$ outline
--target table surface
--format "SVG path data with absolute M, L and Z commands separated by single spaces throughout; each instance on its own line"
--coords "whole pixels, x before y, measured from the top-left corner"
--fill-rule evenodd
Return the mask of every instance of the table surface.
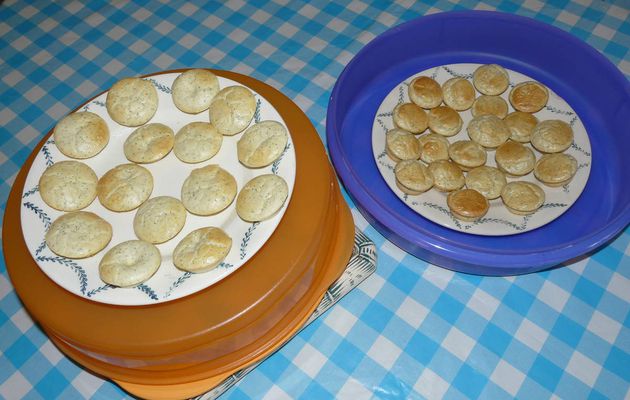
M 378 271 L 225 394 L 224 398 L 450 398 L 601 398 L 630 399 L 630 228 L 593 256 L 561 268 L 523 276 L 501 278 L 472 276 L 441 269 L 407 254 L 383 238 L 353 207 L 356 225 L 378 244 Z M 182 1 L 143 2 L 6 1 L 0 5 L 0 196 L 3 216 L 6 200 L 16 174 L 38 141 L 68 112 L 122 77 L 184 67 L 211 67 L 248 74 L 279 89 L 304 110 L 325 142 L 325 116 L 332 87 L 344 67 L 362 47 L 388 28 L 426 14 L 466 8 L 498 10 L 531 17 L 564 29 L 595 47 L 626 74 L 630 76 L 630 5 L 629 1 L 507 1 L 344 2 L 240 1 L 203 3 Z M 97 378 L 62 355 L 31 320 L 13 291 L 2 256 L 0 260 L 0 398 L 123 398 L 129 396 L 112 383 Z

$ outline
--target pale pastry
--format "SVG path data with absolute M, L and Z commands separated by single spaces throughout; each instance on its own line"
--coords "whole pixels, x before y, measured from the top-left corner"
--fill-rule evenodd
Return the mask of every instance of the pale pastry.
M 409 85 L 408 94 L 411 101 L 424 109 L 431 109 L 441 105 L 443 98 L 442 93 L 442 89 L 438 83 L 433 79 L 429 77 L 422 76 L 414 79 Z
M 176 247 L 173 253 L 173 263 L 179 269 L 190 272 L 197 273 L 207 272 L 217 267 L 227 256 L 231 250 L 232 240 L 222 229 L 215 227 L 205 227 L 193 231 L 184 237 Z
M 532 134 L 531 142 L 534 147 L 541 152 L 546 153 L 557 153 L 562 152 L 572 145 L 574 137 L 573 130 L 569 124 L 560 120 L 545 120 L 537 124 Z
M 112 228 L 110 224 L 102 218 L 92 212 L 82 211 L 76 211 L 62 215 L 53 222 L 45 236 L 45 240 L 47 245 L 54 253 L 64 257 L 76 259 L 89 257 L 97 253 L 107 246 L 112 237 Z
M 157 91 L 151 82 L 140 78 L 124 78 L 114 84 L 108 92 L 106 99 L 106 108 L 111 118 L 116 122 L 125 126 L 139 126 L 148 122 L 154 115 L 158 107 L 158 96 Z
M 464 78 L 455 77 L 448 80 L 442 85 L 442 89 L 444 101 L 445 104 L 457 111 L 462 111 L 470 109 L 475 99 L 476 94 L 475 89 L 471 83 Z
M 236 207 L 237 213 L 242 220 L 249 222 L 256 222 L 266 220 L 275 215 L 283 206 L 288 196 L 288 185 L 282 177 L 273 174 L 259 175 L 246 183 L 237 196 Z
M 443 136 L 435 133 L 431 133 L 426 135 L 422 135 L 418 140 L 421 149 L 420 158 L 425 163 L 429 164 L 435 161 L 448 160 L 449 156 L 448 151 L 450 145 L 448 140 Z
M 569 183 L 573 178 L 577 171 L 577 161 L 572 155 L 561 153 L 543 155 L 537 162 L 534 169 L 534 174 L 539 181 L 548 186 L 553 187 L 563 186 Z
M 136 286 L 146 281 L 154 275 L 161 265 L 161 255 L 157 247 L 150 243 L 139 240 L 131 240 L 120 243 L 112 248 L 104 255 L 99 264 L 99 275 L 102 281 L 108 284 L 119 287 L 131 287 Z
M 472 119 L 469 123 L 467 129 L 468 134 L 471 139 L 486 148 L 491 149 L 495 148 L 506 142 L 510 136 L 510 132 L 505 122 L 496 116 L 492 115 L 483 115 Z
M 528 174 L 533 170 L 536 160 L 534 153 L 531 149 L 518 142 L 510 140 L 497 148 L 495 155 L 495 160 L 498 168 L 502 171 L 511 176 L 522 176 Z
M 447 197 L 447 204 L 452 214 L 458 219 L 469 222 L 473 222 L 486 215 L 489 209 L 489 203 L 486 197 L 477 191 L 469 188 L 450 192 Z
M 186 113 L 191 113 L 195 114 L 208 109 L 213 98 L 219 91 L 219 82 L 215 74 L 208 70 L 204 69 L 191 69 L 180 74 L 175 80 L 172 86 L 172 98 L 173 102 L 177 108 Z
M 427 167 L 420 160 L 407 160 L 397 163 L 394 171 L 396 179 L 396 183 L 400 190 L 407 194 L 416 195 L 420 194 L 430 189 L 433 185 L 433 176 Z
M 540 111 L 544 107 L 546 106 L 549 96 L 547 88 L 538 82 L 530 81 L 524 82 L 517 85 L 510 91 L 509 100 L 515 110 L 524 112 L 533 113 Z
M 210 122 L 191 122 L 181 128 L 175 136 L 174 141 L 173 151 L 176 157 L 182 161 L 188 163 L 198 163 L 210 159 L 218 153 L 222 145 L 223 137 Z
M 477 68 L 473 74 L 473 84 L 478 91 L 483 94 L 486 95 L 494 96 L 502 94 L 509 87 L 509 77 L 507 71 L 499 65 L 495 64 L 486 64 Z
M 386 133 L 386 152 L 389 157 L 396 162 L 403 160 L 408 160 L 417 159 L 420 157 L 421 149 L 420 144 L 415 136 L 407 131 L 398 128 L 394 128 Z
M 494 115 L 502 119 L 506 117 L 508 113 L 508 104 L 502 97 L 498 96 L 493 96 L 483 95 L 475 99 L 472 106 L 471 110 L 473 117 L 484 115 Z
M 468 140 L 462 140 L 453 143 L 450 145 L 448 150 L 450 158 L 464 171 L 468 171 L 473 168 L 485 165 L 487 158 L 486 152 L 482 146 L 475 142 Z
M 515 181 L 507 184 L 503 189 L 501 195 L 503 202 L 509 211 L 518 215 L 528 215 L 533 213 L 543 205 L 545 198 L 545 193 L 541 187 L 533 183 L 522 181 Z
M 148 169 L 136 164 L 131 163 L 116 166 L 104 174 L 98 182 L 97 190 L 100 203 L 105 207 L 113 211 L 122 212 L 132 210 L 138 207 L 148 199 L 153 189 L 153 178 L 151 173 Z
M 495 167 L 485 166 L 480 166 L 469 171 L 466 175 L 465 182 L 466 180 L 466 187 L 476 190 L 488 199 L 495 199 L 499 197 L 503 188 L 507 183 L 505 174 Z
M 133 222 L 134 232 L 139 239 L 152 243 L 162 243 L 171 239 L 177 235 L 184 226 L 186 219 L 186 209 L 178 199 L 167 196 L 162 196 L 149 199 L 137 209 Z
M 428 166 L 429 170 L 433 176 L 434 180 L 434 187 L 438 190 L 444 192 L 450 192 L 459 189 L 465 185 L 465 178 L 461 169 L 453 162 L 443 160 L 433 162 Z
M 457 111 L 447 106 L 439 106 L 429 111 L 428 120 L 428 125 L 431 131 L 447 137 L 453 136 L 460 132 L 463 125 L 463 120 Z
M 41 197 L 47 205 L 58 210 L 65 211 L 74 211 L 82 209 L 90 205 L 97 195 L 97 187 L 98 179 L 94 171 L 87 165 L 81 162 L 75 161 L 59 161 L 46 169 L 40 178 L 39 183 L 39 190 Z
M 426 130 L 428 126 L 428 120 L 427 113 L 419 106 L 414 103 L 401 103 L 394 108 L 392 117 L 394 125 L 398 127 L 414 134 L 419 134 Z
M 53 134 L 55 144 L 60 151 L 65 155 L 72 158 L 81 159 L 91 158 L 102 151 L 108 143 L 109 139 L 109 130 L 105 121 L 98 115 L 88 111 L 82 111 L 67 115 L 55 126 Z
M 231 136 L 241 132 L 248 127 L 254 116 L 256 109 L 256 101 L 252 92 L 248 89 L 242 86 L 229 86 L 219 91 L 214 97 L 210 105 L 209 110 L 210 121 L 222 135 Z
M 538 123 L 538 119 L 532 114 L 519 111 L 515 111 L 507 115 L 504 120 L 510 131 L 510 138 L 515 141 L 523 143 L 527 143 L 531 140 L 531 136 L 535 127 Z
M 268 120 L 257 123 L 248 128 L 237 143 L 237 156 L 239 161 L 244 165 L 250 168 L 260 168 L 269 165 L 279 158 L 285 149 L 288 142 L 288 133 L 286 128 L 280 122 Z
M 181 199 L 184 206 L 189 212 L 198 215 L 211 215 L 219 213 L 229 206 L 235 198 L 237 191 L 237 184 L 235 178 L 227 171 L 216 165 L 209 165 L 204 167 L 192 170 L 190 174 L 183 183 L 181 191 Z
M 175 140 L 173 130 L 169 127 L 160 123 L 151 123 L 138 128 L 130 134 L 125 141 L 123 146 L 124 154 L 129 161 L 140 163 L 150 163 L 155 162 L 163 158 L 172 150 Z

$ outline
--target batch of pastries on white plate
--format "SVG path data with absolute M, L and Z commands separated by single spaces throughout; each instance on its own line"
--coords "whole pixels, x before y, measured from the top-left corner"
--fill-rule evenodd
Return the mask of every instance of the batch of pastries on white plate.
M 500 198 L 507 209 L 518 216 L 532 214 L 544 204 L 546 187 L 562 186 L 570 182 L 577 170 L 577 160 L 564 152 L 573 142 L 573 131 L 570 125 L 560 120 L 539 120 L 535 114 L 546 106 L 549 96 L 547 88 L 536 81 L 521 82 L 511 89 L 508 98 L 513 110 L 501 96 L 510 85 L 508 72 L 498 64 L 487 64 L 476 68 L 471 81 L 457 76 L 441 85 L 429 76 L 416 77 L 409 85 L 408 94 L 411 102 L 398 104 L 392 112 L 394 127 L 386 133 L 386 154 L 397 163 L 394 170 L 397 188 L 410 195 L 419 195 L 433 188 L 447 194 L 447 204 L 453 216 L 464 221 L 474 222 L 484 216 L 488 211 L 492 200 Z M 470 109 L 473 117 L 465 128 L 470 140 L 449 141 L 449 137 L 456 135 L 465 127 L 460 112 Z M 518 179 L 532 173 L 542 185 Z M 492 154 L 497 167 L 485 165 Z
M 90 166 L 78 160 L 91 158 L 100 153 L 109 143 L 109 127 L 103 118 L 89 111 L 80 111 L 67 115 L 53 129 L 54 142 L 62 154 L 72 159 L 55 163 L 44 171 L 39 181 L 39 191 L 44 202 L 54 209 L 66 212 L 54 221 L 45 236 L 46 244 L 56 254 L 70 258 L 83 258 L 93 256 L 105 248 L 112 239 L 113 229 L 109 222 L 92 212 L 81 211 L 97 198 L 104 207 L 112 211 L 122 213 L 134 211 L 133 228 L 138 239 L 118 243 L 103 256 L 99 265 L 99 275 L 104 282 L 119 287 L 135 286 L 149 279 L 160 268 L 162 257 L 155 244 L 165 243 L 175 237 L 183 228 L 188 213 L 200 216 L 217 215 L 236 200 L 236 212 L 241 219 L 248 222 L 259 222 L 270 218 L 280 210 L 288 197 L 288 187 L 283 178 L 273 174 L 259 175 L 247 182 L 239 191 L 234 177 L 219 165 L 213 164 L 192 170 L 182 185 L 180 198 L 161 196 L 150 198 L 155 177 L 141 164 L 156 163 L 171 152 L 183 163 L 199 163 L 209 160 L 219 152 L 225 136 L 242 135 L 237 143 L 237 155 L 241 164 L 252 169 L 268 166 L 281 156 L 288 142 L 288 132 L 282 124 L 272 120 L 251 124 L 257 106 L 254 95 L 248 88 L 241 86 L 220 87 L 217 77 L 209 70 L 193 69 L 179 74 L 172 86 L 172 101 L 179 110 L 187 114 L 208 113 L 208 122 L 191 122 L 175 133 L 169 126 L 159 123 L 149 123 L 158 109 L 158 94 L 152 83 L 140 78 L 125 78 L 115 83 L 107 93 L 106 106 L 109 115 L 117 124 L 136 128 L 124 141 L 124 154 L 129 163 L 114 166 L 99 179 Z M 218 227 L 207 226 L 191 232 L 178 243 L 173 254 L 173 263 L 178 269 L 196 273 L 208 271 L 219 265 L 229 253 L 233 242 L 230 236 Z

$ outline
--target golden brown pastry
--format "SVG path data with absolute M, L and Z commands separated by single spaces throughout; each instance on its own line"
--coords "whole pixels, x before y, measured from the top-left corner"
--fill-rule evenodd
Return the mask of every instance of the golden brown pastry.
M 546 87 L 537 82 L 531 81 L 523 82 L 515 86 L 511 91 L 509 95 L 509 100 L 515 110 L 524 112 L 533 113 L 540 111 L 547 103 L 549 95 Z
M 472 119 L 469 123 L 467 129 L 468 134 L 471 139 L 486 148 L 492 149 L 497 147 L 506 142 L 510 136 L 510 132 L 504 121 L 493 115 L 483 115 Z
M 428 119 L 428 125 L 431 131 L 447 137 L 453 136 L 460 132 L 463 124 L 463 120 L 457 111 L 447 106 L 439 106 L 429 111 Z
M 476 69 L 473 75 L 473 84 L 478 91 L 483 94 L 486 95 L 494 96 L 502 94 L 509 87 L 509 77 L 507 71 L 499 65 L 495 64 L 486 64 L 488 65 L 483 65 Z
M 531 136 L 535 127 L 538 123 L 538 119 L 532 114 L 519 111 L 515 111 L 507 115 L 504 120 L 510 131 L 510 138 L 518 142 L 525 143 L 529 142 L 531 140 Z
M 468 140 L 462 140 L 452 143 L 449 147 L 449 157 L 464 171 L 468 171 L 473 168 L 485 165 L 487 158 L 486 152 L 483 147 L 475 142 Z
M 442 103 L 442 89 L 438 83 L 433 79 L 429 77 L 423 76 L 416 78 L 410 83 L 408 91 L 409 97 L 412 102 L 425 109 L 431 109 L 436 107 Z
M 397 162 L 403 160 L 418 159 L 420 156 L 421 148 L 417 138 L 412 134 L 407 131 L 398 128 L 394 128 L 386 133 L 386 153 L 393 161 Z
M 421 150 L 420 160 L 428 164 L 429 164 L 435 161 L 446 160 L 449 158 L 448 149 L 450 145 L 448 140 L 439 134 L 431 133 L 426 135 L 422 135 L 418 140 Z
M 568 184 L 573 178 L 577 170 L 577 160 L 570 155 L 562 153 L 557 153 L 553 154 L 547 154 L 541 157 L 536 164 L 534 170 L 534 174 L 539 181 L 548 186 L 553 187 L 558 187 Z
M 476 93 L 472 84 L 464 78 L 455 77 L 448 80 L 443 84 L 442 88 L 444 103 L 457 111 L 462 111 L 470 109 L 475 99 Z
M 499 197 L 503 188 L 507 183 L 505 174 L 495 167 L 485 166 L 480 166 L 469 171 L 466 176 L 466 186 L 471 189 L 475 189 L 488 199 L 494 199 Z
M 393 111 L 393 119 L 394 125 L 398 127 L 414 134 L 419 134 L 425 131 L 428 125 L 428 117 L 425 111 L 419 106 L 413 103 L 401 103 L 396 106 Z
M 570 125 L 560 120 L 546 120 L 537 124 L 532 134 L 531 142 L 534 147 L 541 152 L 546 153 L 558 153 L 563 151 L 570 147 L 573 142 L 574 135 Z
M 442 161 L 436 161 L 429 164 L 429 170 L 433 176 L 434 180 L 434 187 L 438 190 L 444 192 L 448 192 L 459 189 L 465 184 L 465 178 L 461 169 L 454 163 L 449 161 L 444 160 Z
M 433 176 L 427 167 L 420 160 L 405 160 L 398 163 L 397 164 L 394 171 L 398 188 L 405 193 L 413 195 L 418 195 L 430 189 L 433 185 Z
M 462 189 L 450 193 L 447 197 L 447 204 L 452 214 L 458 219 L 469 222 L 473 222 L 484 216 L 489 211 L 489 201 L 480 193 L 473 189 Z
M 519 215 L 528 215 L 533 213 L 541 207 L 545 199 L 545 193 L 539 186 L 531 182 L 519 181 L 515 181 L 507 184 L 503 189 L 501 195 L 503 201 L 508 210 L 513 213 Z
M 502 119 L 505 118 L 508 112 L 508 104 L 502 97 L 498 96 L 493 96 L 483 95 L 475 99 L 472 106 L 471 110 L 473 117 L 484 115 L 494 115 Z
M 510 140 L 497 148 L 495 155 L 495 160 L 498 168 L 502 171 L 511 176 L 522 176 L 528 174 L 533 170 L 536 160 L 533 151 L 529 148 L 518 142 L 512 141 Z

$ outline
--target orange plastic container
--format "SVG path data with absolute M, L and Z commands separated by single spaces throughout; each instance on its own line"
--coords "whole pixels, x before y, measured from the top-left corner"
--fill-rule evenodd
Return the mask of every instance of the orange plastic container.
M 293 102 L 271 87 L 249 77 L 224 71 L 212 71 L 219 75 L 240 82 L 261 94 L 279 111 L 292 135 L 296 154 L 296 177 L 294 191 L 286 212 L 275 232 L 263 247 L 248 263 L 226 278 L 206 289 L 189 296 L 160 304 L 141 306 L 118 306 L 94 302 L 70 293 L 50 280 L 33 261 L 24 243 L 19 214 L 24 181 L 35 155 L 50 134 L 43 139 L 29 158 L 16 179 L 7 204 L 3 230 L 3 238 L 7 268 L 13 284 L 25 307 L 62 351 L 89 369 L 118 382 L 126 389 L 139 396 L 171 398 L 188 397 L 208 390 L 229 374 L 262 358 L 277 348 L 301 326 L 319 302 L 326 289 L 343 271 L 352 251 L 354 226 L 322 144 L 310 121 Z

